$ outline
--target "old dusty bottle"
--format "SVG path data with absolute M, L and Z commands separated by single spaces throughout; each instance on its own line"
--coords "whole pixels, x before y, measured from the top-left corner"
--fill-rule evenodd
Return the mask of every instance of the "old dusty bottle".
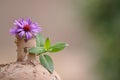
M 59 76 L 55 70 L 54 69 L 53 73 L 50 73 L 47 69 L 42 66 L 37 58 L 38 58 L 37 55 L 33 54 L 30 54 L 28 50 L 29 49 L 33 47 L 36 47 L 36 40 L 35 36 L 37 32 L 38 33 L 39 27 L 37 31 L 37 27 L 35 27 L 39 24 L 33 23 L 29 20 L 31 19 L 27 19 L 25 22 L 23 19 L 20 19 L 15 21 L 15 26 L 12 30 L 12 33 L 16 35 L 16 38 L 15 43 L 17 47 L 17 58 L 16 62 L 14 62 L 7 64 L 0 64 L 0 80 L 61 80 Z M 24 31 L 21 31 L 22 30 Z

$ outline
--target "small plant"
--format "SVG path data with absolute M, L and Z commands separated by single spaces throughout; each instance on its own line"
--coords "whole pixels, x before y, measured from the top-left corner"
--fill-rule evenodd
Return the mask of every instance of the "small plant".
M 39 59 L 42 65 L 51 73 L 53 72 L 54 68 L 52 59 L 49 55 L 45 54 L 46 52 L 53 53 L 58 52 L 62 50 L 67 46 L 68 46 L 68 44 L 59 42 L 60 43 L 57 43 L 53 45 L 52 46 L 49 37 L 48 39 L 47 37 L 45 41 L 44 37 L 40 34 L 39 33 L 36 37 L 36 47 L 34 47 L 30 49 L 29 48 L 29 53 L 32 54 L 34 54 L 39 55 Z
M 29 48 L 28 52 L 26 48 L 28 48 L 28 47 L 24 47 L 24 51 L 25 53 L 29 52 L 29 54 L 33 54 L 37 56 L 39 56 L 40 63 L 51 73 L 53 73 L 54 69 L 53 62 L 50 56 L 44 53 L 48 52 L 53 53 L 63 50 L 67 45 L 68 47 L 68 44 L 64 43 L 57 43 L 53 45 L 52 46 L 49 38 L 45 39 L 44 38 L 41 34 L 41 27 L 37 24 L 39 23 L 33 22 L 32 22 L 30 18 L 27 18 L 26 20 L 22 18 L 21 19 L 15 20 L 14 25 L 15 26 L 10 29 L 10 33 L 16 36 L 19 42 L 21 39 L 24 39 L 25 41 L 26 42 L 32 39 L 32 38 L 36 38 L 36 47 L 32 47 L 32 49 L 30 46 L 30 50 Z M 21 59 L 21 56 L 20 54 L 25 55 L 20 52 L 18 53 L 20 56 Z M 23 59 L 25 57 L 23 56 L 22 56 Z M 22 49 L 21 50 L 22 52 Z

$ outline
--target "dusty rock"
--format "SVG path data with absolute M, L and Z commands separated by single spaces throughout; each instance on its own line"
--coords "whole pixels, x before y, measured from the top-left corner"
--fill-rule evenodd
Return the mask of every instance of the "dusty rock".
M 36 56 L 38 56 L 34 54 L 30 54 L 28 50 L 29 48 L 36 47 L 36 40 L 37 39 L 33 38 L 27 41 L 24 38 L 22 39 L 17 38 L 17 40 L 15 42 L 17 46 L 17 61 L 13 63 L 0 65 L 1 69 L 0 70 L 0 80 L 61 80 L 59 76 L 56 72 L 55 70 L 52 74 L 46 69 L 41 65 L 39 61 L 38 62 Z
M 5 66 L 1 68 L 0 75 L 0 80 L 61 80 L 59 76 L 55 70 L 52 75 L 51 73 L 50 73 L 40 64 L 33 65 L 32 63 L 15 62 L 16 63 L 12 63 Z

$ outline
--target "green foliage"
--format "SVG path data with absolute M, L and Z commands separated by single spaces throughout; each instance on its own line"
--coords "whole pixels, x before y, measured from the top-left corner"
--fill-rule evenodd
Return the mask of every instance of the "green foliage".
M 36 47 L 34 48 L 29 49 L 30 54 L 31 53 L 40 55 L 40 54 L 48 52 L 57 52 L 62 50 L 67 46 L 69 45 L 65 43 L 57 43 L 52 46 L 51 47 L 50 39 L 48 38 L 45 40 L 41 34 L 38 34 L 36 38 Z
M 47 51 L 43 48 L 45 47 L 37 47 L 29 49 L 29 53 L 35 54 L 39 55 L 46 52 Z
M 39 33 L 36 37 L 36 46 L 39 47 L 43 47 L 45 42 L 45 41 L 44 37 L 40 34 Z
M 47 51 L 50 47 L 50 42 L 49 38 L 47 38 L 44 45 L 44 46 Z
M 89 23 L 90 27 L 89 25 L 89 29 L 90 31 L 98 36 L 103 38 L 104 37 L 112 37 L 116 35 L 120 28 L 119 25 L 120 25 L 119 20 L 120 22 L 120 0 L 77 0 L 78 2 L 77 4 L 79 5 L 79 9 L 80 9 L 82 10 L 79 10 L 83 16 L 86 22 Z M 82 9 L 81 8 L 82 6 Z
M 34 47 L 30 49 L 29 48 L 29 53 L 32 54 L 34 54 L 39 55 L 40 59 L 39 59 L 42 65 L 51 73 L 53 73 L 54 69 L 52 58 L 48 55 L 47 55 L 43 53 L 49 52 L 54 53 L 52 52 L 57 52 L 62 50 L 68 45 L 65 43 L 58 43 L 52 46 L 51 47 L 50 39 L 48 38 L 45 40 L 43 36 L 40 34 L 39 33 L 36 37 L 36 47 Z
M 103 77 L 103 79 L 101 80 L 120 80 L 120 0 L 77 0 L 78 7 L 77 8 L 79 12 L 83 12 L 83 15 L 81 15 L 85 17 L 81 19 L 85 19 L 85 20 L 89 26 L 87 27 L 95 37 L 102 45 L 100 49 L 99 47 L 98 53 L 100 53 L 99 55 L 101 56 L 97 66 L 98 66 L 98 70 Z M 82 11 L 80 10 L 81 8 L 82 6 Z M 79 15 L 80 17 L 82 16 L 80 15 Z
M 48 50 L 48 51 L 53 53 L 56 52 L 63 50 L 67 45 L 66 43 L 56 43 L 55 45 L 51 46 Z
M 53 73 L 54 69 L 52 58 L 48 55 L 40 55 L 39 59 L 40 59 L 41 64 L 51 73 Z
M 120 75 L 120 36 L 117 36 L 115 37 L 111 40 L 112 41 L 108 43 L 110 44 L 107 44 L 105 49 L 104 50 L 102 55 L 98 63 L 98 69 L 100 70 L 98 70 L 103 77 L 103 80 L 119 80 L 120 78 L 119 73 Z

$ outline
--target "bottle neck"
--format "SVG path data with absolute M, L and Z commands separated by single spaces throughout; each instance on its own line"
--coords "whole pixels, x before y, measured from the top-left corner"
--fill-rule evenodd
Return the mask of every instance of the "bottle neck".
M 28 50 L 33 47 L 36 47 L 36 38 L 32 38 L 28 40 L 26 40 L 23 38 L 21 39 L 17 38 L 17 40 L 15 42 L 17 46 L 17 61 L 23 62 L 21 61 L 27 61 L 36 60 L 36 55 L 32 54 L 29 54 Z

